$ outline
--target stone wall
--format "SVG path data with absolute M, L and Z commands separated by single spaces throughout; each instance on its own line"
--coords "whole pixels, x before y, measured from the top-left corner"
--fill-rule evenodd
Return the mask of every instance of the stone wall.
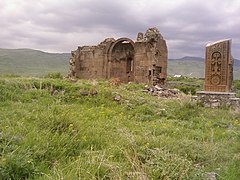
M 227 92 L 212 92 L 202 91 L 198 91 L 197 94 L 198 95 L 192 98 L 194 99 L 201 103 L 206 107 L 216 108 L 223 107 L 227 107 L 240 108 L 240 98 L 236 98 L 235 93 Z

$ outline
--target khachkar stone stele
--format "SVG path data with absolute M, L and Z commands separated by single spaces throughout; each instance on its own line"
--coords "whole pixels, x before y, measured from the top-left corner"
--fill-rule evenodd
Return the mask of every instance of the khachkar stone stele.
M 233 76 L 233 62 L 231 54 L 231 40 L 229 39 L 225 39 L 227 40 L 222 40 L 212 43 L 207 44 L 206 48 L 205 67 L 205 80 L 204 89 L 205 91 L 220 92 L 229 92 L 231 91 Z
M 240 110 L 240 99 L 236 97 L 234 92 L 231 92 L 232 88 L 233 74 L 233 59 L 231 55 L 231 42 L 230 38 L 225 40 L 222 40 L 212 43 L 207 44 L 206 48 L 205 71 L 205 78 L 204 91 L 198 91 L 196 96 L 192 98 L 199 101 L 206 107 L 210 107 L 214 108 L 221 107 L 231 107 Z

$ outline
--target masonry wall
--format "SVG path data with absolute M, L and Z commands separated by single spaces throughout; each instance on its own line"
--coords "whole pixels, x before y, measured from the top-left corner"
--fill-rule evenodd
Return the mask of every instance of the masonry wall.
M 86 46 L 84 47 L 79 47 L 78 50 L 78 54 L 79 52 L 76 62 L 77 69 L 76 72 L 76 77 L 83 79 L 102 79 L 106 78 L 106 74 L 104 68 L 104 61 L 105 59 L 104 48 L 100 48 L 96 46 L 89 46 L 91 47 Z
M 135 52 L 135 60 L 134 58 L 135 66 L 135 73 L 134 77 L 136 82 L 150 83 L 153 84 L 164 84 L 167 77 L 167 57 L 168 59 L 167 52 L 167 48 L 165 40 L 161 39 L 158 40 L 158 41 L 153 44 L 148 42 L 136 42 L 134 46 Z

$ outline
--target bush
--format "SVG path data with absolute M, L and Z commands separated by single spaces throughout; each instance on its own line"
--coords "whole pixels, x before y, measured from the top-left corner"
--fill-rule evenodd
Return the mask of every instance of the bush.
M 192 162 L 188 160 L 184 157 L 182 157 L 167 150 L 159 148 L 154 148 L 156 149 L 149 149 L 146 153 L 144 157 L 145 159 L 145 164 L 150 175 L 156 179 L 181 179 L 188 176 L 190 170 L 192 166 Z
M 63 79 L 63 75 L 59 72 L 50 72 L 52 73 L 48 73 L 48 74 L 44 76 L 45 78 L 58 79 Z
M 177 88 L 179 89 L 179 90 L 186 94 L 190 94 L 195 95 L 196 93 L 196 87 L 188 86 L 182 86 Z
M 5 159 L 4 157 L 1 161 L 0 170 L 0 179 L 4 180 L 11 179 L 26 179 L 32 177 L 37 174 L 38 174 L 37 170 L 36 170 L 31 158 L 26 155 L 22 154 L 16 154 L 18 155 L 13 154 Z
M 237 97 L 240 97 L 240 80 L 235 80 L 233 83 L 233 88 L 234 86 L 233 90 L 234 88 L 234 92 L 236 92 Z

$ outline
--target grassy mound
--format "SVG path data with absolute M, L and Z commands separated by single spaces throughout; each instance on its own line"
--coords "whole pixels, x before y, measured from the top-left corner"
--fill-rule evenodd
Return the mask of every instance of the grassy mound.
M 0 179 L 204 179 L 207 172 L 215 172 L 220 179 L 236 179 L 240 177 L 240 114 L 228 109 L 206 109 L 190 101 L 189 96 L 179 99 L 161 99 L 153 97 L 142 91 L 144 85 L 132 84 L 124 84 L 114 87 L 109 81 L 102 81 L 94 82 L 83 80 L 73 83 L 63 79 L 10 77 L 0 77 Z

